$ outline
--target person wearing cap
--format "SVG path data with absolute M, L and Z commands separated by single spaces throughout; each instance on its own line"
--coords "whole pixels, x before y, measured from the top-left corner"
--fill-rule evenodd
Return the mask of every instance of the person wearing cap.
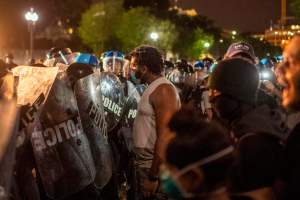
M 230 45 L 227 51 L 224 56 L 224 59 L 235 58 L 241 58 L 246 60 L 255 65 L 257 62 L 257 58 L 255 55 L 255 53 L 253 47 L 249 44 L 245 42 L 238 42 Z
M 180 108 L 180 99 L 175 87 L 172 83 L 162 76 L 163 66 L 163 61 L 160 52 L 154 47 L 144 45 L 136 48 L 131 54 L 130 69 L 131 67 L 132 74 L 136 79 L 140 79 L 140 82 L 148 85 L 147 89 L 144 92 L 138 105 L 138 109 L 136 117 L 134 121 L 133 130 L 133 137 L 134 151 L 136 155 L 135 163 L 135 167 L 137 171 L 139 185 L 138 192 L 140 200 L 147 198 L 150 199 L 164 199 L 167 197 L 158 191 L 158 187 L 159 183 L 158 179 L 159 167 L 162 161 L 165 146 L 173 136 L 168 127 L 168 123 L 173 114 Z
M 227 176 L 233 161 L 234 161 L 234 147 L 233 147 L 225 129 L 221 128 L 218 124 L 205 122 L 198 117 L 197 113 L 190 109 L 183 108 L 173 116 L 169 124 L 171 130 L 175 132 L 176 136 L 168 145 L 166 151 L 166 158 L 164 164 L 161 168 L 161 174 L 160 176 L 162 189 L 174 200 L 188 199 L 201 200 L 199 199 L 220 200 L 228 200 L 230 199 L 226 188 Z
M 259 85 L 259 75 L 257 70 L 254 65 L 244 59 L 238 58 L 233 58 L 221 61 L 211 75 L 209 82 L 210 94 L 210 99 L 213 108 L 219 119 L 231 132 L 231 136 L 234 143 L 235 143 L 238 157 L 235 161 L 230 178 L 230 191 L 234 194 L 239 195 L 241 194 L 249 196 L 255 199 L 273 199 L 273 186 L 279 178 L 281 174 L 283 159 L 283 147 L 281 144 L 285 136 L 287 130 L 279 113 L 271 109 L 266 105 L 256 106 L 256 97 Z
M 11 70 L 13 68 L 17 66 L 18 65 L 13 62 L 14 57 L 12 53 L 9 53 L 5 55 L 5 62 L 7 66 L 7 69 Z
M 236 58 L 240 58 L 245 60 L 254 65 L 258 65 L 258 60 L 256 56 L 253 48 L 250 44 L 243 42 L 236 42 L 238 43 L 233 43 L 228 49 L 225 55 L 224 54 L 224 59 Z M 257 95 L 257 104 L 263 105 L 267 105 L 273 108 L 276 108 L 281 114 L 285 114 L 284 113 L 277 102 L 275 97 L 269 94 L 268 94 L 270 89 L 275 88 L 275 86 L 272 82 L 265 80 L 264 79 L 261 72 L 261 77 L 259 89 Z

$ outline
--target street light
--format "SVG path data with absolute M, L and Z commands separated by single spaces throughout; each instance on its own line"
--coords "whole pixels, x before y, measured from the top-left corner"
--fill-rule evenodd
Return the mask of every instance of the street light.
M 234 30 L 230 33 L 232 34 L 232 39 L 235 40 L 237 33 L 238 32 Z
M 30 56 L 31 60 L 33 58 L 34 38 L 34 33 L 33 35 L 34 31 L 35 23 L 38 21 L 39 17 L 37 13 L 36 12 L 35 13 L 33 8 L 31 8 L 30 11 L 29 11 L 25 14 L 25 18 L 28 24 L 28 26 L 30 33 Z
M 153 41 L 157 41 L 159 38 L 159 37 L 158 33 L 154 32 L 153 31 L 150 35 L 150 37 Z
M 210 43 L 209 42 L 205 42 L 204 45 L 205 48 L 209 48 L 210 47 Z

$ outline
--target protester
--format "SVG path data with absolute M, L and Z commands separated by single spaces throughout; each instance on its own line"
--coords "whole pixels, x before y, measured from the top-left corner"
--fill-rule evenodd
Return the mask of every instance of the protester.
M 300 36 L 296 34 L 285 48 L 283 53 L 284 59 L 283 65 L 284 79 L 286 85 L 283 91 L 283 101 L 282 103 L 285 108 L 290 111 L 300 111 L 300 90 L 299 86 L 300 76 Z M 285 173 L 285 179 L 287 184 L 286 197 L 285 199 L 295 199 L 299 198 L 300 194 L 299 186 L 300 170 L 300 161 L 299 157 L 300 147 L 300 139 L 299 134 L 300 130 L 300 126 L 299 121 L 298 123 L 288 137 L 285 152 L 285 162 L 286 166 Z
M 211 90 L 211 102 L 214 110 L 223 124 L 229 128 L 232 134 L 232 137 L 236 145 L 238 156 L 234 164 L 230 179 L 231 185 L 230 190 L 233 194 L 250 196 L 254 199 L 275 199 L 272 188 L 281 175 L 282 165 L 283 161 L 282 156 L 283 148 L 281 144 L 286 128 L 284 127 L 280 117 L 275 111 L 270 109 L 267 105 L 255 107 L 256 96 L 259 84 L 259 75 L 254 65 L 244 59 L 236 58 L 232 58 L 219 63 L 212 74 L 209 82 L 209 86 Z
M 257 58 L 254 51 L 253 47 L 249 44 L 245 42 L 239 42 L 231 44 L 226 53 L 224 56 L 224 59 L 235 58 L 240 58 L 244 59 L 253 64 L 256 64 L 257 62 Z
M 176 133 L 176 137 L 171 141 L 166 150 L 166 161 L 165 166 L 162 167 L 161 180 L 162 189 L 173 199 L 198 199 L 223 200 L 230 199 L 226 187 L 226 185 L 228 172 L 233 161 L 233 154 L 234 148 L 231 144 L 228 133 L 216 124 L 206 122 L 201 120 L 194 111 L 187 109 L 182 109 L 173 116 L 169 124 L 171 130 Z
M 134 122 L 133 131 L 133 140 L 136 156 L 136 165 L 138 176 L 140 183 L 140 190 L 141 200 L 147 197 L 162 199 L 166 196 L 156 192 L 158 188 L 158 179 L 159 167 L 162 161 L 162 153 L 166 143 L 172 136 L 172 135 L 167 125 L 171 117 L 180 107 L 180 99 L 175 87 L 164 77 L 162 75 L 163 65 L 162 56 L 156 48 L 149 46 L 138 46 L 131 54 L 131 64 L 130 64 L 133 74 L 136 78 L 141 80 L 141 83 L 145 83 L 149 85 L 143 94 L 138 106 L 138 112 Z

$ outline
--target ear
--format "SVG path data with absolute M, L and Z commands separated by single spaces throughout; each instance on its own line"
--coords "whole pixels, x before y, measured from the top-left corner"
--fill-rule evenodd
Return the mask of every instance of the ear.
M 141 65 L 143 66 L 140 66 L 140 72 L 144 73 L 143 74 L 147 72 L 148 70 L 148 69 L 145 65 Z

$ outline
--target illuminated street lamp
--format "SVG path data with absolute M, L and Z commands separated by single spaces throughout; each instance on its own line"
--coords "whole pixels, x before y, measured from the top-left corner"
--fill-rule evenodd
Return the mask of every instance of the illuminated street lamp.
M 238 32 L 234 30 L 231 32 L 232 36 L 233 41 L 236 37 L 237 33 Z
M 209 48 L 210 47 L 210 43 L 209 42 L 205 42 L 204 45 L 205 48 Z
M 159 37 L 158 33 L 154 32 L 153 31 L 150 35 L 150 38 L 154 41 L 156 42 L 159 38 Z
M 30 58 L 33 58 L 34 38 L 34 31 L 35 23 L 38 21 L 39 17 L 37 13 L 36 12 L 35 13 L 33 8 L 31 8 L 30 11 L 29 11 L 25 14 L 25 18 L 28 24 L 28 26 L 30 34 Z

